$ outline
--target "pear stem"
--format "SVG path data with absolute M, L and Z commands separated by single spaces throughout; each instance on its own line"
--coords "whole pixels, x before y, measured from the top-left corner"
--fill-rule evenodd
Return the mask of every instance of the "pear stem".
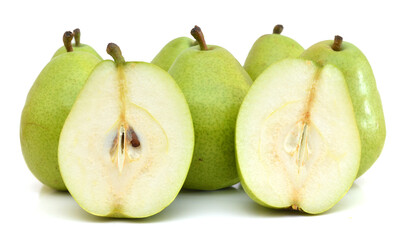
M 284 27 L 282 26 L 284 25 L 279 24 L 275 26 L 273 30 L 273 34 L 281 34 L 281 32 L 282 32 Z
M 79 28 L 77 28 L 73 31 L 75 40 L 75 46 L 78 47 L 80 46 L 80 39 L 81 33 Z
M 330 47 L 335 51 L 341 51 L 341 50 L 343 39 L 341 36 L 337 35 L 336 35 L 334 39 L 334 42 L 332 46 Z
M 73 33 L 70 31 L 66 31 L 63 36 L 63 42 L 65 47 L 68 53 L 69 52 L 73 52 L 73 48 L 71 42 L 73 38 Z
M 125 61 L 125 60 L 119 47 L 119 46 L 114 43 L 109 43 L 106 50 L 109 55 L 112 56 L 112 57 L 117 65 L 121 65 L 126 62 Z
M 200 28 L 196 24 L 195 27 L 191 30 L 191 34 L 196 40 L 200 46 L 201 50 L 203 51 L 208 50 L 208 48 L 205 41 L 203 33 Z

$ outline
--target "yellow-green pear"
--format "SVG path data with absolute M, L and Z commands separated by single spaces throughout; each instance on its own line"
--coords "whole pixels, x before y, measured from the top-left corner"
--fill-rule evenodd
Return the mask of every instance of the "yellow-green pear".
M 197 42 L 196 42 L 191 39 L 187 37 L 180 37 L 171 41 L 163 47 L 159 53 L 154 58 L 151 63 L 152 63 L 160 67 L 166 71 L 168 71 L 171 66 L 175 60 L 180 54 L 182 52 L 186 49 L 191 47 L 197 45 Z
M 313 214 L 318 214 L 326 211 L 336 204 L 352 186 L 359 168 L 361 149 L 359 133 L 352 103 L 346 81 L 340 69 L 330 64 L 322 65 L 317 64 L 310 60 L 288 58 L 273 64 L 264 71 L 252 85 L 241 106 L 237 121 L 236 134 L 236 144 L 238 168 L 242 185 L 247 194 L 255 201 L 261 205 L 272 208 L 281 208 L 297 210 Z
M 126 62 L 117 44 L 109 43 L 106 51 L 113 57 L 114 61 L 108 60 L 102 62 L 94 69 L 74 104 L 61 132 L 59 147 L 59 164 L 64 181 L 71 195 L 83 209 L 94 215 L 107 217 L 140 218 L 151 216 L 161 211 L 173 201 L 182 187 L 187 174 L 193 153 L 194 137 L 193 125 L 188 106 L 182 92 L 170 75 L 156 65 L 142 62 Z
M 366 57 L 357 47 L 350 43 L 343 41 L 341 36 L 336 36 L 334 41 L 330 40 L 317 43 L 306 50 L 300 57 L 312 60 L 321 65 L 332 64 L 341 70 L 346 80 L 352 101 L 360 135 L 361 143 L 361 159 L 359 171 L 357 177 L 361 176 L 364 173 L 370 168 L 380 155 L 385 142 L 386 130 L 382 104 L 380 96 L 378 92 L 374 75 L 370 65 Z
M 93 54 L 99 58 L 101 61 L 102 59 L 98 53 L 91 47 L 88 45 L 84 44 L 80 42 L 81 34 L 80 29 L 78 28 L 73 31 L 75 42 L 75 44 L 71 47 L 74 49 L 72 50 L 77 52 L 82 51 L 87 52 Z M 53 58 L 67 52 L 67 50 L 65 46 L 63 46 L 57 50 L 53 56 Z
M 36 178 L 49 187 L 59 190 L 67 190 L 61 177 L 59 169 L 57 152 L 60 133 L 66 118 L 78 94 L 82 88 L 88 76 L 94 67 L 102 60 L 95 55 L 85 51 L 76 51 L 72 48 L 71 43 L 73 36 L 72 32 L 65 32 L 63 39 L 66 49 L 66 53 L 63 53 L 51 60 L 40 73 L 30 90 L 28 94 L 24 108 L 22 112 L 20 127 L 20 138 L 22 151 L 27 165 Z
M 256 40 L 249 53 L 244 64 L 244 68 L 248 73 L 253 80 L 256 80 L 259 75 L 268 67 L 272 64 L 280 60 L 291 57 L 298 57 L 304 50 L 304 48 L 294 40 L 288 37 L 281 35 L 283 29 L 283 25 L 276 25 L 274 29 L 272 34 L 267 34 L 262 36 Z
M 177 82 L 184 94 L 189 105 L 193 120 L 195 135 L 195 147 L 192 162 L 184 187 L 190 189 L 213 190 L 227 187 L 239 182 L 235 161 L 234 138 L 234 132 L 237 114 L 242 101 L 252 82 L 247 73 L 235 58 L 224 48 L 212 45 L 207 46 L 201 30 L 197 26 L 190 31 L 200 46 L 191 47 L 182 52 L 177 58 L 169 70 L 169 72 Z

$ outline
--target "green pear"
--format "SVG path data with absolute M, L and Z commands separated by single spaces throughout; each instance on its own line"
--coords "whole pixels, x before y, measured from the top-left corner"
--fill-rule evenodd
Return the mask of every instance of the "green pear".
M 151 63 L 152 63 L 160 67 L 166 71 L 168 71 L 171 66 L 175 60 L 180 54 L 182 52 L 186 49 L 196 45 L 198 43 L 189 38 L 185 37 L 180 37 L 171 41 L 163 47 L 159 53 L 154 58 Z
M 73 32 L 74 33 L 75 45 L 71 47 L 74 49 L 72 50 L 77 52 L 82 51 L 87 52 L 93 54 L 99 58 L 101 61 L 102 59 L 98 53 L 91 47 L 88 45 L 81 43 L 80 40 L 81 34 L 80 29 L 76 28 Z M 65 46 L 60 47 L 55 53 L 52 58 L 58 56 L 67 52 L 67 50 Z
M 253 80 L 256 80 L 259 75 L 269 66 L 274 63 L 280 60 L 291 57 L 298 57 L 304 50 L 304 48 L 294 40 L 288 37 L 281 35 L 283 29 L 283 25 L 276 25 L 273 31 L 273 34 L 267 34 L 262 36 L 256 40 L 250 51 L 244 64 L 244 68 L 248 73 Z
M 359 168 L 361 152 L 360 136 L 348 87 L 345 79 L 340 69 L 330 64 L 320 65 L 309 60 L 289 58 L 273 64 L 264 71 L 253 84 L 243 102 L 238 115 L 236 131 L 236 143 L 237 163 L 242 186 L 248 195 L 255 201 L 264 206 L 274 208 L 289 208 L 306 212 L 312 214 L 317 214 L 326 211 L 336 204 L 352 186 Z
M 382 105 L 379 93 L 376 84 L 373 72 L 367 59 L 364 55 L 357 47 L 352 44 L 347 42 L 343 42 L 341 36 L 336 36 L 334 41 L 329 40 L 317 43 L 306 50 L 300 57 L 316 61 L 319 65 L 331 64 L 339 68 L 344 75 L 347 83 L 354 108 L 355 116 L 360 134 L 362 147 L 360 167 L 357 177 L 361 176 L 364 173 L 370 168 L 380 155 L 385 141 L 386 134 L 385 123 Z
M 82 208 L 93 215 L 111 217 L 139 218 L 151 216 L 161 211 L 173 201 L 182 187 L 192 159 L 194 140 L 193 124 L 188 105 L 180 89 L 170 75 L 165 71 L 153 64 L 141 62 L 125 62 L 118 45 L 110 43 L 106 51 L 114 58 L 115 62 L 108 60 L 101 62 L 92 72 L 69 113 L 61 133 L 58 152 L 60 170 L 69 192 Z
M 180 87 L 184 94 L 189 105 L 193 121 L 195 133 L 195 146 L 192 163 L 185 183 L 183 188 L 203 190 L 213 190 L 231 186 L 239 181 L 235 162 L 234 133 L 236 119 L 240 105 L 252 82 L 250 77 L 236 59 L 226 49 L 216 46 L 207 46 L 200 28 L 196 26 L 191 32 L 200 46 L 191 47 L 182 52 L 177 58 L 169 71 Z
M 65 120 L 78 94 L 92 70 L 101 60 L 93 54 L 86 52 L 73 50 L 71 43 L 73 36 L 71 32 L 64 33 L 64 43 L 68 51 L 51 60 L 40 73 L 30 90 L 28 94 L 24 108 L 22 112 L 20 130 L 20 137 L 22 152 L 28 166 L 31 171 L 41 182 L 50 187 L 59 190 L 66 190 L 65 186 L 59 171 L 57 155 L 59 136 Z

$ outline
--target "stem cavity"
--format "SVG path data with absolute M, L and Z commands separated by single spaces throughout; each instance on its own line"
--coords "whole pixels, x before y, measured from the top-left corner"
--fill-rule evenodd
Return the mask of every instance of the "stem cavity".
M 73 31 L 75 40 L 75 46 L 78 47 L 80 46 L 80 39 L 81 33 L 79 28 L 77 28 Z
M 70 31 L 66 31 L 63 36 L 63 42 L 67 52 L 73 52 L 73 48 L 71 42 L 73 38 L 73 33 Z
M 108 54 L 112 57 L 117 65 L 121 65 L 125 63 L 125 60 L 119 47 L 119 46 L 114 43 L 109 43 L 106 50 Z
M 281 34 L 281 33 L 283 30 L 283 25 L 279 24 L 275 26 L 273 30 L 273 34 Z
M 196 40 L 200 46 L 201 50 L 203 51 L 208 50 L 208 48 L 205 41 L 203 33 L 200 28 L 196 24 L 195 27 L 191 30 L 191 34 Z
M 330 47 L 335 51 L 341 51 L 342 44 L 343 38 L 341 36 L 337 35 L 336 35 L 334 39 L 334 42 L 332 46 Z

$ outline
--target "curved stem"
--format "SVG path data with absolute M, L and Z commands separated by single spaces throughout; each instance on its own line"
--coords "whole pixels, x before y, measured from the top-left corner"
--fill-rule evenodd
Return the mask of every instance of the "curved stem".
M 78 47 L 80 46 L 80 39 L 81 33 L 79 28 L 77 28 L 73 31 L 75 40 L 75 46 Z
M 202 51 L 208 50 L 208 48 L 205 41 L 204 36 L 200 28 L 196 25 L 191 31 L 191 34 L 196 40 L 199 44 Z
M 281 34 L 281 33 L 283 30 L 283 25 L 279 24 L 275 26 L 273 30 L 273 34 Z
M 123 58 L 122 53 L 119 47 L 119 46 L 114 43 L 109 43 L 106 50 L 109 55 L 112 56 L 112 57 L 117 65 L 123 65 L 121 64 L 125 63 L 124 56 Z
M 73 33 L 70 31 L 66 31 L 63 36 L 63 42 L 65 47 L 68 53 L 69 52 L 73 52 L 73 50 L 71 42 L 73 38 Z
M 336 35 L 334 39 L 334 42 L 332 46 L 330 47 L 335 51 L 341 51 L 342 44 L 343 38 L 341 36 L 337 35 Z

